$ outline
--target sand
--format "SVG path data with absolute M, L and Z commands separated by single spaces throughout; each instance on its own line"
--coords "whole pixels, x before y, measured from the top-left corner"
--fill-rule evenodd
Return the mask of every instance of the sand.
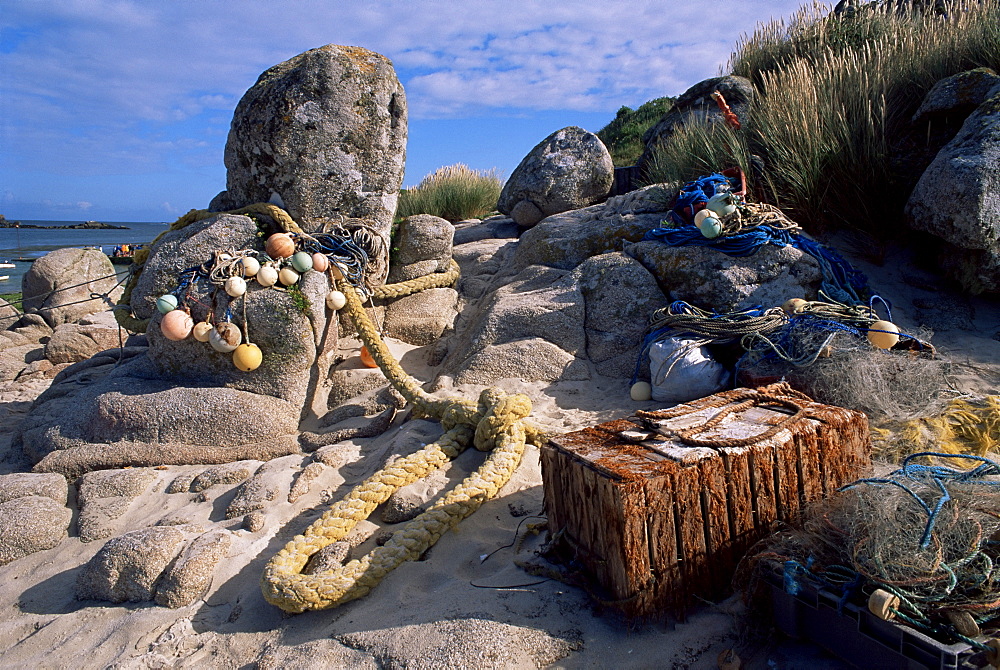
M 118 668 L 216 667 L 221 668 L 532 668 L 716 668 L 719 654 L 734 647 L 748 668 L 839 668 L 843 664 L 814 647 L 767 634 L 767 622 L 754 621 L 738 597 L 697 608 L 686 621 L 631 622 L 593 601 L 579 588 L 525 573 L 513 560 L 532 556 L 544 538 L 528 529 L 543 512 L 538 449 L 530 446 L 520 467 L 498 496 L 444 537 L 419 561 L 402 564 L 367 596 L 333 610 L 288 615 L 264 601 L 258 584 L 266 560 L 338 498 L 395 454 L 410 453 L 440 429 L 429 421 L 408 421 L 403 411 L 382 436 L 349 440 L 327 453 L 326 466 L 312 468 L 308 490 L 290 503 L 287 493 L 312 456 L 292 455 L 273 461 L 263 482 L 277 492 L 259 511 L 260 530 L 247 530 L 245 517 L 225 518 L 240 484 L 220 483 L 198 492 L 167 493 L 172 482 L 207 470 L 205 466 L 172 466 L 156 469 L 153 483 L 108 521 L 118 533 L 166 522 L 190 531 L 221 529 L 232 535 L 228 555 L 217 567 L 206 595 L 192 604 L 172 610 L 149 602 L 116 604 L 75 598 L 75 583 L 83 568 L 105 541 L 81 542 L 73 522 L 69 537 L 55 547 L 0 566 L 0 668 L 114 667 Z M 916 327 L 918 308 L 936 313 L 935 346 L 955 363 L 954 386 L 979 394 L 1000 390 L 1000 304 L 995 298 L 970 298 L 943 288 L 940 278 L 915 268 L 907 252 L 893 248 L 881 267 L 850 257 L 893 304 L 893 316 L 904 329 Z M 532 420 L 552 432 L 572 430 L 657 406 L 628 400 L 628 380 L 595 376 L 588 382 L 525 383 L 511 379 L 497 384 L 506 390 L 527 392 L 534 405 Z M 18 421 L 47 382 L 36 379 L 0 387 L 0 449 L 7 452 Z M 478 467 L 484 455 L 470 449 L 425 488 L 437 490 Z M 425 364 L 426 349 L 392 343 L 411 374 L 428 382 L 439 372 Z M 370 549 L 382 526 L 376 515 L 358 527 L 356 552 Z M 467 385 L 444 390 L 475 397 L 482 386 Z

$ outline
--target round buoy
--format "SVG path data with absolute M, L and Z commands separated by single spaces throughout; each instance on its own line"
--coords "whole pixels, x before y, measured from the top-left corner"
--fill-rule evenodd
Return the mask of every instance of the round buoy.
M 957 632 L 967 637 L 978 637 L 982 634 L 979 626 L 969 611 L 962 610 L 951 610 L 944 613 Z
M 171 294 L 164 294 L 159 297 L 156 302 L 156 307 L 161 314 L 165 314 L 176 309 L 178 305 L 178 301 L 177 297 Z
M 224 322 L 219 324 L 210 333 L 209 338 L 209 342 L 216 351 L 223 353 L 228 353 L 233 351 L 238 347 L 242 340 L 242 335 L 238 327 L 229 322 Z
M 175 309 L 163 316 L 160 326 L 163 334 L 166 338 L 172 341 L 180 341 L 185 339 L 191 333 L 194 324 L 190 314 L 182 310 Z
M 881 589 L 876 589 L 870 596 L 868 600 L 868 608 L 870 612 L 880 619 L 887 621 L 891 620 L 896 617 L 892 609 L 898 609 L 901 599 L 897 596 Z
M 278 279 L 281 284 L 285 286 L 290 286 L 298 282 L 300 277 L 299 273 L 290 267 L 283 267 L 278 274 Z
M 990 666 L 996 668 L 1000 668 L 1000 640 L 995 638 L 991 638 L 984 643 L 989 649 L 986 653 L 986 659 Z
M 720 220 L 713 216 L 709 216 L 702 219 L 701 223 L 697 226 L 703 236 L 709 239 L 713 239 L 719 237 L 722 233 L 722 225 Z
M 360 353 L 360 357 L 361 361 L 366 367 L 371 368 L 377 368 L 378 366 L 377 362 L 374 359 L 369 352 L 366 346 L 362 346 Z
M 275 233 L 269 237 L 265 244 L 265 251 L 270 258 L 277 259 L 288 258 L 295 253 L 295 243 L 287 233 Z
M 694 225 L 699 226 L 704 219 L 709 217 L 716 218 L 716 213 L 712 210 L 707 208 L 698 211 L 694 215 Z
M 880 349 L 889 349 L 899 342 L 899 330 L 896 325 L 888 321 L 881 320 L 875 322 L 870 326 L 867 334 L 867 338 L 872 345 Z
M 799 312 L 807 303 L 807 301 L 801 298 L 792 298 L 783 303 L 782 308 L 785 312 L 791 314 Z
M 251 277 L 255 276 L 261 267 L 260 263 L 256 258 L 250 257 L 244 257 L 240 262 L 240 266 L 244 277 Z
M 233 353 L 233 361 L 235 366 L 242 371 L 247 372 L 257 369 L 262 364 L 262 353 L 257 345 L 250 343 L 239 344 Z
M 345 306 L 346 302 L 346 296 L 341 291 L 335 290 L 331 290 L 326 297 L 326 305 L 334 311 L 339 310 Z
M 713 211 L 721 217 L 730 215 L 738 209 L 734 203 L 732 193 L 719 193 L 711 197 L 708 201 L 706 208 Z
M 313 269 L 321 273 L 326 271 L 330 265 L 330 261 L 326 255 L 316 252 L 312 256 Z
M 313 261 L 312 257 L 309 253 L 302 251 L 295 253 L 291 258 L 291 265 L 298 273 L 305 273 L 313 268 Z
M 214 327 L 210 322 L 203 321 L 194 325 L 192 333 L 195 340 L 202 342 L 208 342 L 210 334 Z
M 640 381 L 632 385 L 630 391 L 630 396 L 633 401 L 647 401 L 651 399 L 651 386 L 650 382 Z
M 260 268 L 256 274 L 256 280 L 261 286 L 268 287 L 273 286 L 278 280 L 278 272 L 272 265 L 265 265 Z
M 245 294 L 247 287 L 246 282 L 242 277 L 236 276 L 232 276 L 225 281 L 225 290 L 227 294 L 233 297 L 239 297 Z

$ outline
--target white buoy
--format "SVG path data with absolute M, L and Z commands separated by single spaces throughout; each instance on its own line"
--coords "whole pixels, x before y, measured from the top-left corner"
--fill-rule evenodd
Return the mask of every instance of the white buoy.
M 232 297 L 239 297 L 245 294 L 247 287 L 246 282 L 242 277 L 236 276 L 232 276 L 225 281 L 225 292 Z
M 635 401 L 647 401 L 652 398 L 651 391 L 652 391 L 650 382 L 640 381 L 632 385 L 630 392 L 631 399 Z
M 227 322 L 223 322 L 210 332 L 209 339 L 210 345 L 217 351 L 223 353 L 228 353 L 233 351 L 238 347 L 242 340 L 242 335 L 238 327 L 231 323 Z
M 272 265 L 265 265 L 259 269 L 255 276 L 257 281 L 261 286 L 270 287 L 274 285 L 278 280 L 278 272 Z
M 790 314 L 798 312 L 807 304 L 807 301 L 801 298 L 792 298 L 783 303 L 782 308 L 785 312 Z
M 210 333 L 214 330 L 214 326 L 209 322 L 203 321 L 194 325 L 193 330 L 193 335 L 194 339 L 200 342 L 209 342 Z
M 734 202 L 734 197 L 732 193 L 724 192 L 726 193 L 717 193 L 708 200 L 706 208 L 715 212 L 721 217 L 727 216 L 735 212 L 737 208 Z
M 296 284 L 300 278 L 300 274 L 290 267 L 283 267 L 278 274 L 278 280 L 282 285 L 289 286 Z
M 245 257 L 240 261 L 243 277 L 252 277 L 256 275 L 261 266 L 258 260 L 252 257 Z
M 341 291 L 335 290 L 331 290 L 326 297 L 326 305 L 333 311 L 339 310 L 345 306 L 346 302 L 346 296 Z

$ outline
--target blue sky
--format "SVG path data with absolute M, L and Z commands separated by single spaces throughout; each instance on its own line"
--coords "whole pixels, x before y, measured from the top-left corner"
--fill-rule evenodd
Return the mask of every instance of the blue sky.
M 241 96 L 264 70 L 303 51 L 330 43 L 365 47 L 391 58 L 409 99 L 409 133 L 405 186 L 412 186 L 438 167 L 462 162 L 477 170 L 496 169 L 506 177 L 532 147 L 551 132 L 573 124 L 597 132 L 623 104 L 633 107 L 655 97 L 678 94 L 694 83 L 720 73 L 739 37 L 772 18 L 789 17 L 803 0 L 717 0 L 709 5 L 673 0 L 616 2 L 431 0 L 0 0 L 0 212 L 9 218 L 123 221 L 170 221 L 192 208 L 203 208 L 225 185 L 223 153 L 232 113 Z

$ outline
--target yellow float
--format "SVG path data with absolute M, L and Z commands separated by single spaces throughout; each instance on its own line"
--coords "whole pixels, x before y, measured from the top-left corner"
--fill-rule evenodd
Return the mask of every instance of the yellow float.
M 891 322 L 883 320 L 874 322 L 870 327 L 867 334 L 867 338 L 872 345 L 880 349 L 889 349 L 899 342 L 899 330 L 897 326 Z
M 233 353 L 233 361 L 235 366 L 242 371 L 247 372 L 257 369 L 262 364 L 262 353 L 257 345 L 250 343 L 239 344 Z

